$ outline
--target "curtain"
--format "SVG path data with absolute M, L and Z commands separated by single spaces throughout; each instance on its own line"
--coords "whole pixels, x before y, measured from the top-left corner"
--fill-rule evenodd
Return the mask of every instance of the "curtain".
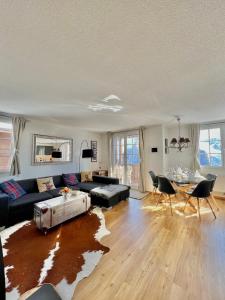
M 139 129 L 139 148 L 140 166 L 139 184 L 139 191 L 141 192 L 145 192 L 145 176 L 144 155 L 144 129 L 145 128 L 141 127 Z
M 20 146 L 21 142 L 21 137 L 24 130 L 25 129 L 26 121 L 24 118 L 20 117 L 13 117 L 12 121 L 13 129 L 14 150 L 14 152 L 11 165 L 10 174 L 11 175 L 17 175 L 21 173 L 19 157 Z
M 190 128 L 190 135 L 192 144 L 193 154 L 193 160 L 192 167 L 194 171 L 200 169 L 199 154 L 199 145 L 200 129 L 200 125 L 198 124 L 192 124 Z
M 109 174 L 107 175 L 112 176 L 112 134 L 111 132 L 107 132 L 107 141 L 108 145 L 107 143 L 108 153 L 108 172 Z

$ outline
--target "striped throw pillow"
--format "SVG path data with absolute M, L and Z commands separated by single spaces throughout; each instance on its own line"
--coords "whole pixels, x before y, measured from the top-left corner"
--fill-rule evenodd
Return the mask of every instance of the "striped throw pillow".
M 0 184 L 0 189 L 5 193 L 9 195 L 10 199 L 15 200 L 26 194 L 26 192 L 15 180 L 11 179 L 12 180 L 6 181 Z

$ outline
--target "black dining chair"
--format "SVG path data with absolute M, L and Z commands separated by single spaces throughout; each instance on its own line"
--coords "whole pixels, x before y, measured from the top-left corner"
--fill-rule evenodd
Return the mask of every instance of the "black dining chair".
M 216 217 L 215 212 L 214 212 L 209 200 L 211 190 L 212 182 L 211 180 L 203 180 L 196 186 L 194 190 L 185 193 L 189 196 L 187 199 L 184 208 L 184 212 L 186 207 L 186 206 L 189 201 L 191 197 L 197 198 L 198 207 L 198 211 L 199 217 L 201 220 L 200 207 L 200 199 L 205 199 L 207 202 L 216 220 Z
M 160 191 L 160 195 L 158 199 L 157 206 L 161 198 L 164 194 L 168 196 L 169 198 L 170 207 L 171 211 L 171 215 L 173 215 L 172 206 L 171 196 L 175 195 L 175 197 L 177 193 L 176 191 L 172 185 L 169 179 L 164 176 L 158 176 L 158 190 Z
M 33 293 L 31 290 L 30 292 L 30 296 L 24 297 L 23 298 L 23 299 L 30 300 L 41 300 L 39 299 L 48 300 L 62 300 L 60 296 L 57 293 L 53 285 L 49 284 L 43 284 L 43 285 L 35 289 L 34 289 Z M 6 300 L 5 283 L 4 266 L 2 249 L 1 238 L 0 239 L 0 300 Z
M 158 175 L 157 177 L 153 171 L 149 171 L 150 176 L 152 180 L 153 188 L 153 193 L 155 196 L 156 191 L 157 193 L 158 185 Z
M 217 175 L 209 173 L 206 175 L 206 179 L 211 181 L 212 185 L 211 183 L 210 194 L 211 198 L 214 204 L 217 209 L 218 211 L 219 209 L 219 207 L 218 207 L 215 199 L 213 195 L 213 191 L 217 177 Z

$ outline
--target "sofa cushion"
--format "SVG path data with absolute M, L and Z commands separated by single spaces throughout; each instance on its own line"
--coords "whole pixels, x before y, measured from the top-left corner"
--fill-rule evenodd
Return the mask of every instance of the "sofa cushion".
M 56 175 L 54 176 L 53 177 L 53 181 L 56 188 L 61 187 L 65 186 L 64 185 L 64 183 L 62 175 Z
M 94 177 L 93 175 L 93 180 L 94 182 L 103 183 L 107 185 L 108 184 L 119 184 L 119 179 L 115 177 L 102 176 L 96 175 Z
M 17 182 L 27 193 L 31 193 L 38 192 L 38 189 L 37 182 L 36 178 L 32 178 L 34 179 L 28 179 L 18 180 Z
M 98 183 L 92 182 L 79 182 L 78 185 L 77 185 L 80 190 L 85 192 L 89 192 L 93 189 L 97 187 L 104 186 L 105 184 Z
M 55 184 L 54 186 L 53 178 L 51 177 L 47 177 L 43 178 L 38 178 L 37 181 L 38 188 L 39 192 L 45 192 L 50 190 L 55 189 Z
M 81 174 L 81 182 L 89 182 L 93 181 L 92 176 L 92 172 L 90 171 L 82 171 Z
M 20 207 L 33 204 L 34 203 L 46 200 L 52 198 L 52 196 L 47 192 L 42 192 L 40 193 L 31 193 L 24 195 L 16 200 L 17 201 L 11 201 L 10 203 L 10 207 L 14 209 L 20 208 Z
M 26 194 L 26 191 L 13 179 L 8 180 L 10 181 L 6 181 L 0 184 L 0 188 L 4 193 L 8 194 L 11 200 L 15 200 L 22 196 Z
M 74 186 L 78 184 L 78 181 L 76 177 L 75 173 L 67 173 L 69 174 L 64 174 L 62 175 L 64 182 L 65 186 Z

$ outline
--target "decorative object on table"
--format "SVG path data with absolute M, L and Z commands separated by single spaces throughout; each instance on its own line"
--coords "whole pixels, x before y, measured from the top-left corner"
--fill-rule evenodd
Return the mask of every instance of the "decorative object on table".
M 83 193 L 79 190 L 71 190 L 71 196 L 77 196 L 81 193 Z
M 54 229 L 49 231 L 47 237 L 38 231 L 33 221 L 25 221 L 2 231 L 0 235 L 2 239 L 6 277 L 7 287 L 6 291 L 7 300 L 13 300 L 17 299 L 25 292 L 37 286 L 47 282 L 53 284 L 63 299 L 64 300 L 71 300 L 77 285 L 82 279 L 89 276 L 93 271 L 103 255 L 109 251 L 109 248 L 104 246 L 100 242 L 102 238 L 110 233 L 105 226 L 105 218 L 100 208 L 96 208 L 88 213 L 64 223 Z
M 190 139 L 187 137 L 182 137 L 181 134 L 181 120 L 179 116 L 176 116 L 176 117 L 178 124 L 178 137 L 173 137 L 170 143 L 170 144 L 171 145 L 166 147 L 172 149 L 176 149 L 180 152 L 182 152 L 182 150 L 187 148 L 189 147 Z
M 92 158 L 93 156 L 93 150 L 89 147 L 88 142 L 86 139 L 84 140 L 82 140 L 80 147 L 79 162 L 79 171 L 80 173 L 80 169 L 81 157 L 82 155 L 82 158 Z M 84 142 L 85 144 L 86 142 L 86 147 L 88 148 L 83 149 Z
M 53 179 L 52 177 L 47 177 L 43 178 L 37 178 L 37 183 L 39 192 L 44 192 L 52 190 L 56 188 L 54 184 Z
M 33 134 L 33 143 L 32 164 L 34 165 L 49 164 L 53 164 L 70 162 L 72 161 L 73 151 L 73 139 L 69 138 L 65 138 L 50 136 L 45 135 Z
M 97 162 L 97 141 L 91 141 L 91 148 L 93 152 L 93 155 L 91 159 L 92 162 Z
M 92 175 L 92 171 L 84 171 L 82 172 L 81 173 L 81 182 L 89 182 L 93 181 Z
M 64 188 L 60 190 L 60 192 L 62 195 L 65 201 L 66 200 L 67 200 L 71 194 L 71 189 L 67 187 L 64 187 Z

